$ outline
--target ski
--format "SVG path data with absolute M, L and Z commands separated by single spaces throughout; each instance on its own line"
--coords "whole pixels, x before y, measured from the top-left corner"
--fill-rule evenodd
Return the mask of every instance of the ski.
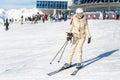
M 70 74 L 73 76 L 75 76 L 82 67 L 83 69 L 83 66 L 79 67 L 81 68 L 76 68 L 76 70 L 75 70 Z
M 70 68 L 74 66 L 73 64 L 72 66 L 71 66 L 67 68 L 65 68 L 63 67 L 55 71 L 48 73 L 47 75 L 51 76 L 60 72 Z
M 62 67 L 62 68 L 59 69 L 55 71 L 48 73 L 47 75 L 51 76 L 64 70 L 66 69 Z

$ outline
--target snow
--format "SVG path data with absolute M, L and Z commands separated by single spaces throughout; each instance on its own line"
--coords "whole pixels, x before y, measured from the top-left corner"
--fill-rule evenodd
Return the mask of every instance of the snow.
M 53 23 L 48 22 L 44 23 L 40 22 L 38 24 L 34 24 L 26 23 L 22 25 L 20 23 L 16 23 L 10 24 L 10 28 L 9 32 L 4 30 L 4 26 L 0 24 L 0 80 L 62 80 L 113 80 L 119 80 L 120 76 L 119 77 L 120 71 L 120 44 L 119 46 L 120 42 L 119 43 L 120 37 L 120 21 L 118 20 L 89 20 L 89 27 L 91 34 L 92 38 L 92 42 L 89 44 L 87 44 L 87 39 L 83 47 L 83 64 L 86 66 L 78 72 L 76 76 L 71 76 L 70 74 L 75 70 L 75 66 L 69 69 L 52 76 L 48 76 L 47 73 L 51 72 L 58 69 L 64 65 L 69 49 L 71 44 L 69 43 L 65 51 L 61 61 L 60 63 L 57 63 L 58 56 L 53 63 L 54 64 L 49 64 L 49 63 L 66 40 L 66 32 L 68 28 L 69 24 L 70 21 Z M 76 63 L 76 54 L 73 58 L 73 64 Z
M 0 23 L 3 24 L 4 23 L 3 20 L 5 14 L 5 10 L 1 8 L 0 9 Z
M 3 17 L 10 19 L 14 18 L 12 19 L 17 19 L 18 22 L 21 18 L 22 15 L 24 17 L 22 18 L 30 17 L 37 14 L 38 11 L 40 15 L 41 14 L 42 14 L 44 13 L 40 10 L 36 8 L 29 8 L 31 9 L 25 8 L 21 8 L 19 9 L 10 9 L 8 10 L 0 9 L 0 18 L 0 22 L 3 23 L 3 19 L 1 19 L 1 17 L 5 16 Z
M 6 12 L 6 17 L 9 18 L 14 18 L 18 20 L 22 17 L 20 16 L 24 16 L 24 18 L 27 17 L 31 17 L 33 15 L 37 14 L 38 11 L 40 14 L 43 14 L 39 9 L 35 8 L 28 9 L 26 8 L 21 8 L 19 9 L 11 9 L 7 11 Z

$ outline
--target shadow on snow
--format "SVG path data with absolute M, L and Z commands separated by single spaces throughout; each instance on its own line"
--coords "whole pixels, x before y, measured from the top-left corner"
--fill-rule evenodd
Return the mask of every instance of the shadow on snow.
M 92 59 L 90 59 L 86 61 L 82 62 L 83 63 L 83 67 L 85 67 L 101 59 L 109 56 L 118 51 L 120 49 L 114 49 L 116 50 L 109 51 L 99 55 L 96 57 Z

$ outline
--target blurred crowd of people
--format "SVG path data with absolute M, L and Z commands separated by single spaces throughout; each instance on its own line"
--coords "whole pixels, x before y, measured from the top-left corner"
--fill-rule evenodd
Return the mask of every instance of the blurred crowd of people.
M 36 24 L 41 21 L 41 22 L 45 23 L 47 21 L 52 22 L 50 23 L 55 22 L 61 22 L 62 20 L 65 21 L 69 19 L 70 19 L 70 17 L 71 15 L 67 13 L 63 13 L 53 14 L 47 13 L 43 14 L 39 14 L 39 12 L 37 13 L 27 17 L 23 16 L 23 15 L 19 17 L 21 18 L 17 19 L 13 18 L 15 17 L 12 18 L 4 18 L 3 21 L 5 24 L 6 20 L 7 19 L 9 23 L 11 23 L 18 22 L 22 24 L 27 23 Z
M 65 21 L 69 18 L 67 17 L 71 15 L 66 13 L 52 14 L 47 13 L 45 14 L 40 14 L 38 13 L 31 16 L 23 18 L 25 19 L 24 21 L 22 17 L 20 20 L 21 24 L 23 24 L 23 21 L 28 22 L 32 23 L 30 24 L 35 24 L 39 22 L 39 21 L 43 21 L 41 22 L 45 23 L 45 21 L 50 21 L 51 23 L 54 22 L 59 22 L 63 20 Z
M 40 22 L 46 23 L 44 22 L 48 21 L 52 23 L 55 22 L 67 21 L 67 20 L 72 18 L 69 18 L 73 15 L 66 13 L 52 14 L 47 13 L 45 14 L 39 14 L 39 12 L 35 14 L 34 14 L 31 16 L 27 17 L 21 16 L 19 20 L 13 18 L 9 19 L 7 18 L 3 19 L 4 24 L 6 32 L 7 31 L 9 30 L 9 24 L 15 23 L 16 22 L 20 22 L 18 23 L 23 24 L 26 23 L 24 24 L 28 23 L 32 24 L 36 24 Z
M 30 24 L 35 24 L 39 22 L 40 21 L 42 21 L 44 24 L 46 21 L 50 21 L 51 23 L 54 22 L 61 22 L 62 20 L 65 21 L 69 19 L 71 19 L 71 18 L 74 14 L 74 12 L 67 12 L 55 14 L 48 14 L 50 13 L 43 14 L 39 14 L 39 12 L 35 14 L 34 14 L 31 16 L 26 17 L 24 16 L 20 16 L 22 17 L 18 20 L 13 18 L 9 19 L 8 18 L 8 22 L 12 23 L 15 22 L 20 22 L 22 24 L 25 22 L 32 23 Z M 84 15 L 85 15 L 87 19 L 104 19 L 102 20 L 109 19 L 120 20 L 120 11 L 112 12 L 102 11 L 104 12 L 85 12 Z M 4 21 L 5 23 L 5 18 Z
M 36 12 L 38 13 L 31 15 L 33 16 L 24 17 L 26 16 L 21 16 L 19 20 L 13 18 L 7 19 L 9 18 L 3 19 L 3 20 L 5 27 L 6 25 L 6 30 L 10 29 L 8 28 L 9 24 L 15 22 L 19 22 L 21 24 L 28 23 L 32 24 L 36 24 L 40 22 L 46 23 L 44 22 L 48 21 L 52 23 L 55 22 L 57 22 L 66 21 L 70 19 L 72 20 L 72 16 L 76 13 L 72 12 L 67 12 L 55 14 L 48 14 L 50 13 L 43 14 L 39 14 L 39 12 Z M 111 11 L 112 12 L 104 11 L 102 12 L 85 12 L 84 14 L 87 19 L 100 19 L 104 20 L 109 19 L 120 20 L 120 11 L 113 12 Z

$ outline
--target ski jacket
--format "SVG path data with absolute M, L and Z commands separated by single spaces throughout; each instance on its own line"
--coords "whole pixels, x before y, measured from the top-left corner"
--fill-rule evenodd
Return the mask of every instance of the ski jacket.
M 4 26 L 9 26 L 9 24 L 10 23 L 6 22 L 5 21 Z
M 76 15 L 74 15 L 72 19 L 73 19 L 71 24 L 67 32 L 70 33 L 72 33 L 74 38 L 87 38 L 85 37 L 90 38 L 91 37 L 88 27 L 88 23 L 86 18 L 84 16 L 82 19 L 78 19 Z

